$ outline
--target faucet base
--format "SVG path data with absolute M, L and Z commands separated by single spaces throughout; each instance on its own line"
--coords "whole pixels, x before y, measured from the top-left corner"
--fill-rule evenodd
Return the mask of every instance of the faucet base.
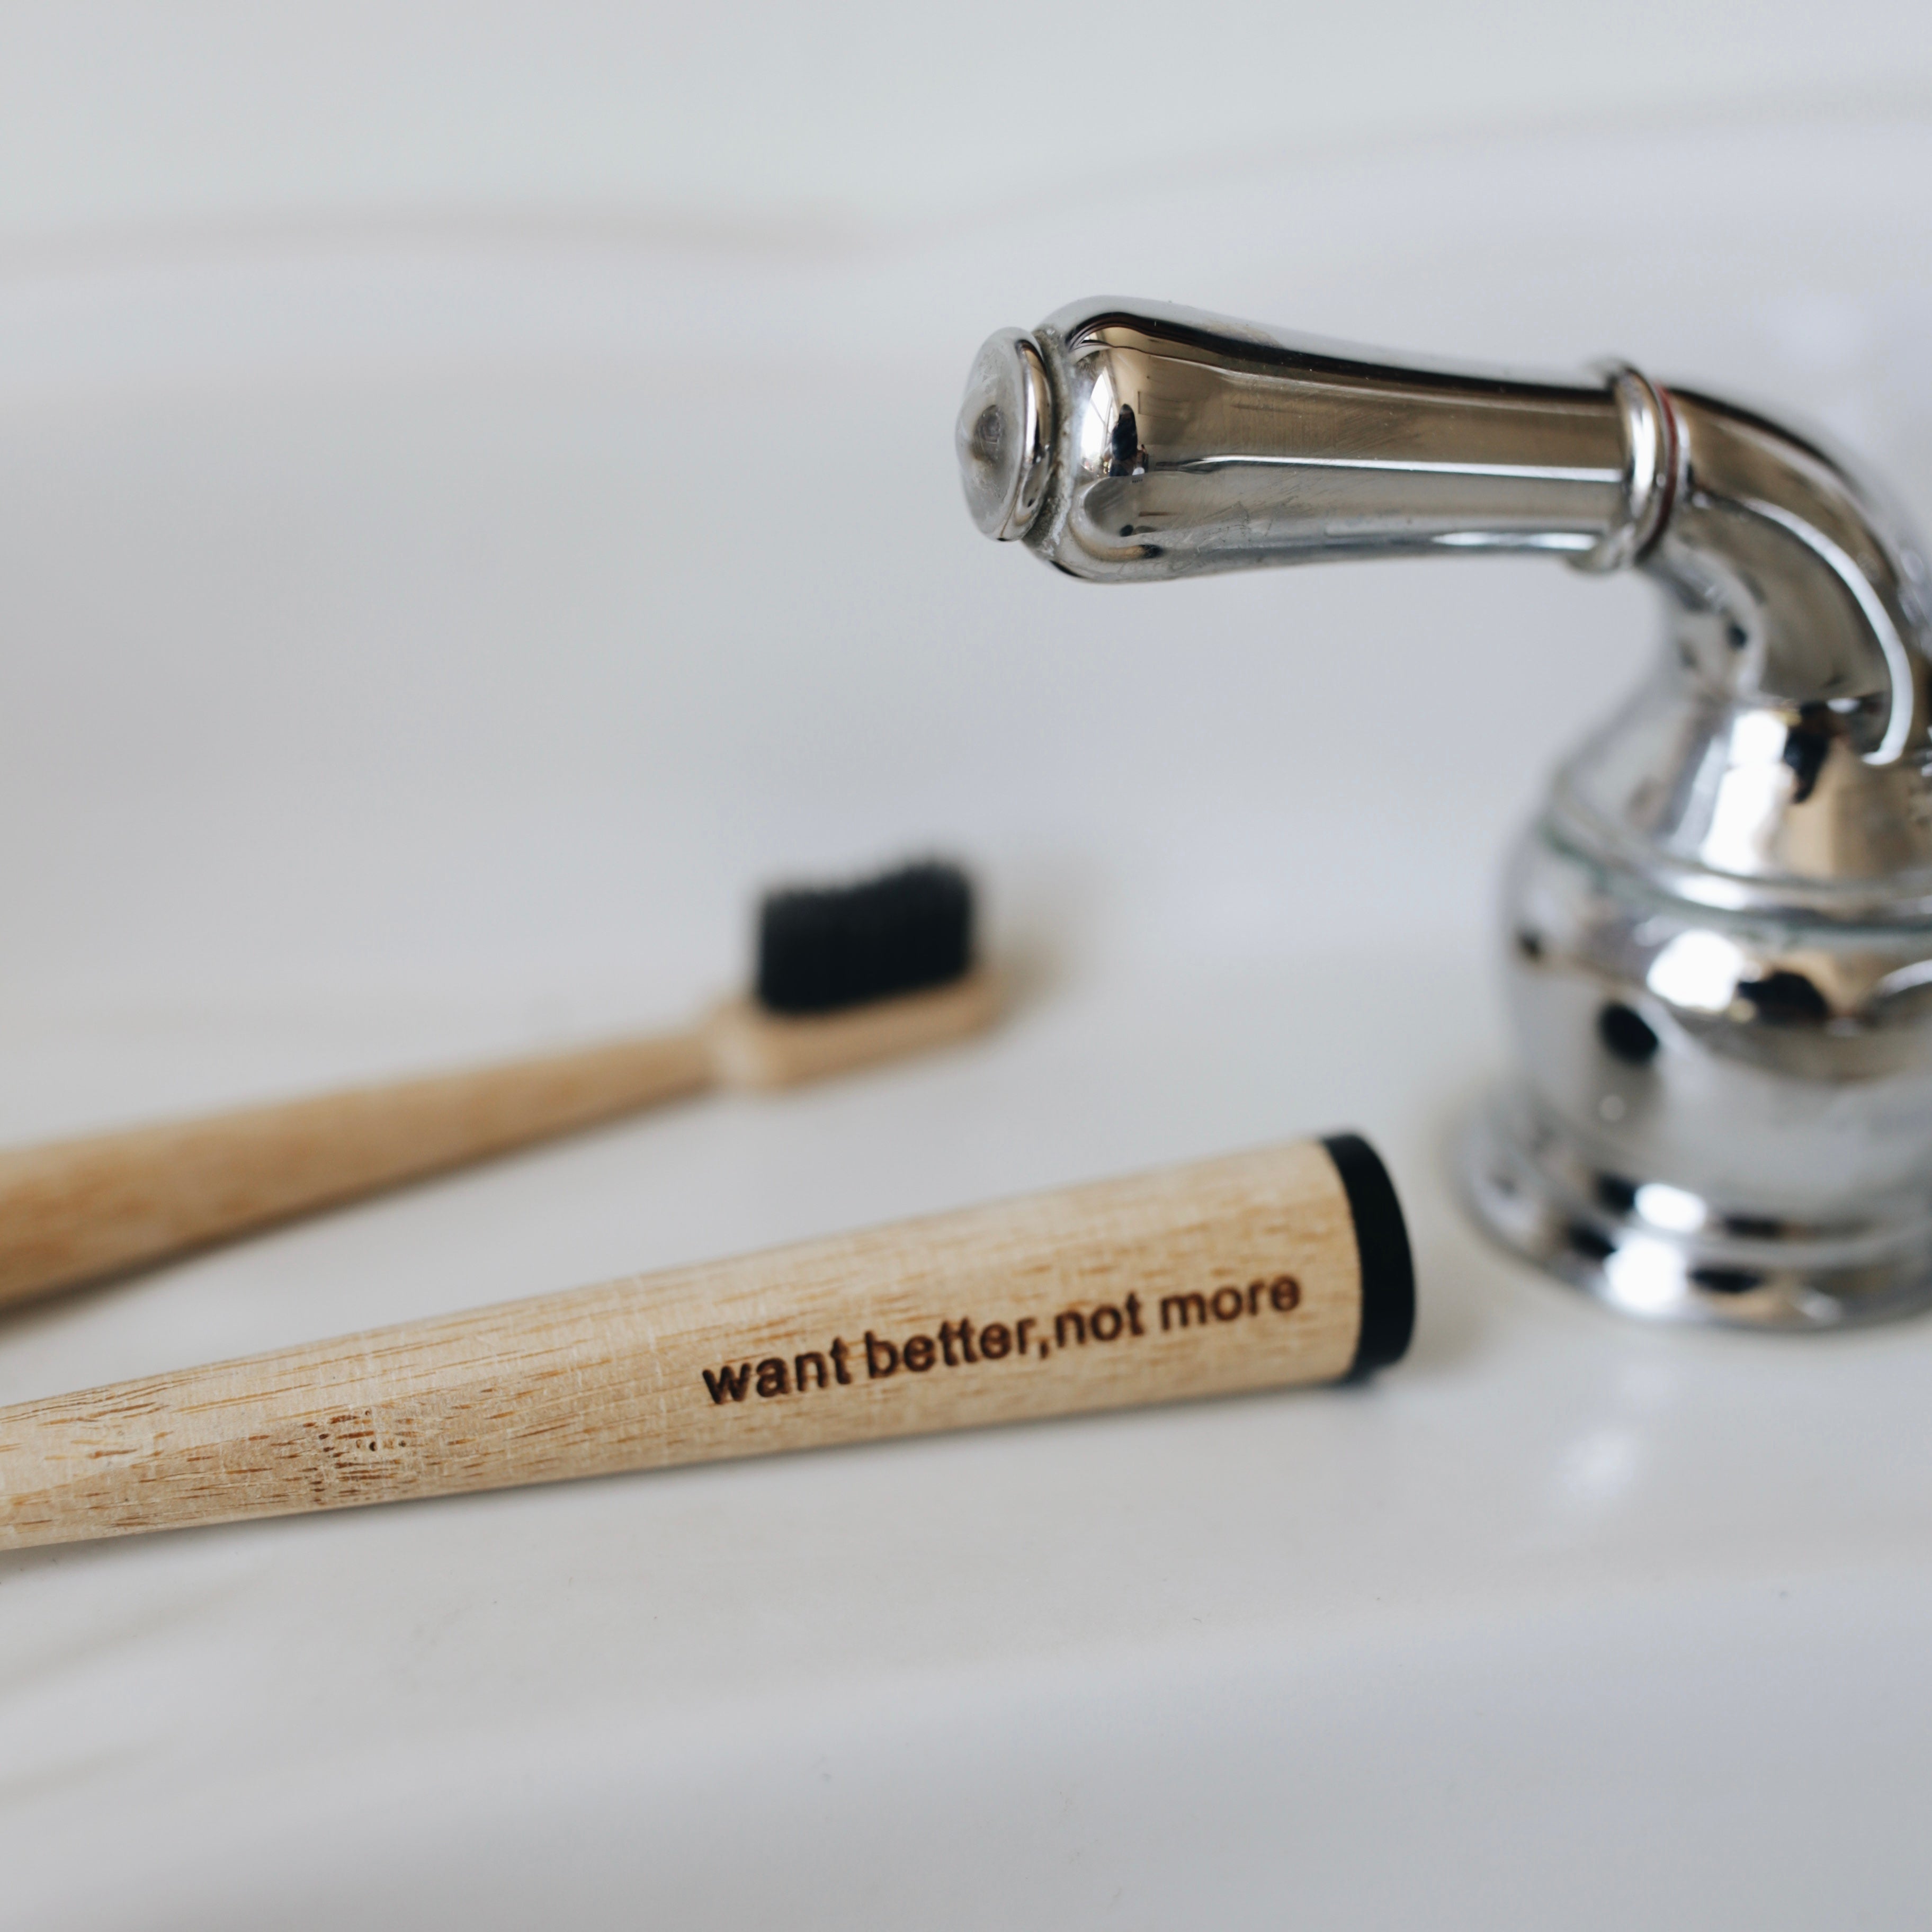
M 1815 1331 L 1900 1318 L 1932 1306 L 1932 1200 L 1914 1196 L 1868 1211 L 1857 1222 L 1826 1228 L 1791 1226 L 1726 1214 L 1722 1208 L 1672 1185 L 1595 1171 L 1557 1125 L 1540 1118 L 1523 1091 L 1508 1088 L 1490 1097 L 1468 1124 L 1461 1151 L 1460 1180 L 1466 1204 L 1480 1228 L 1504 1248 L 1624 1313 L 1642 1318 L 1788 1331 Z

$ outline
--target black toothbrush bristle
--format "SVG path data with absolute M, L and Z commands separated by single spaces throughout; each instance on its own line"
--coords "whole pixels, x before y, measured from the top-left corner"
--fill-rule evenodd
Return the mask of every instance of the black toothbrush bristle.
M 910 864 L 876 878 L 844 887 L 780 890 L 766 895 L 760 908 L 755 995 L 766 1008 L 783 1015 L 818 1013 L 937 986 L 962 977 L 972 958 L 973 894 L 970 880 L 957 865 L 930 861 Z

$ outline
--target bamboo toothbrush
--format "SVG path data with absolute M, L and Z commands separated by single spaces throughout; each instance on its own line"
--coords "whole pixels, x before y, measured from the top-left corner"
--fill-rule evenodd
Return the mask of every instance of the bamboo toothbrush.
M 0 1549 L 479 1490 L 1360 1375 L 1400 1358 L 1412 1328 L 1414 1289 L 1402 1212 L 1385 1170 L 1364 1141 L 1305 1142 L 362 1334 L 0 1409 Z
M 20 1300 L 157 1261 L 271 1223 L 713 1087 L 773 1089 L 963 1038 L 991 1023 L 999 1005 L 994 976 L 973 963 L 971 885 L 957 866 L 926 862 L 842 889 L 778 890 L 761 903 L 754 988 L 677 1030 L 617 1040 L 562 1053 L 0 1152 L 0 1303 Z

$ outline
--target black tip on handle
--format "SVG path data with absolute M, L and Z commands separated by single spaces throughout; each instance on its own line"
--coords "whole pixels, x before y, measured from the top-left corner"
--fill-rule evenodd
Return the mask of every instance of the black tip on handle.
M 1368 1143 L 1358 1135 L 1347 1133 L 1325 1138 L 1323 1142 L 1344 1187 L 1354 1226 L 1360 1267 L 1362 1310 L 1358 1343 L 1348 1379 L 1359 1379 L 1399 1360 L 1410 1346 L 1416 1306 L 1412 1255 L 1402 1211 L 1386 1167 Z

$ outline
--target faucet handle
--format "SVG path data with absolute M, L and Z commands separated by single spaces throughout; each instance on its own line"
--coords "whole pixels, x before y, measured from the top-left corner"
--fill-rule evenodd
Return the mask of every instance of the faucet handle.
M 1017 328 L 1006 328 L 989 338 L 976 356 L 956 428 L 956 448 L 969 511 L 981 532 L 1001 542 L 1024 537 L 1038 512 L 1050 472 L 1055 422 L 1052 397 L 1041 351 L 1032 338 Z
M 1932 585 L 1923 548 L 1874 488 L 1816 440 L 1700 392 L 1665 388 L 1623 364 L 1573 377 L 1448 367 L 1166 308 L 1101 299 L 992 338 L 975 362 L 957 438 L 968 505 L 980 528 L 1084 579 L 1125 583 L 1322 558 L 1512 551 L 1554 554 L 1588 570 L 1641 569 L 1664 593 L 1665 645 L 1647 682 L 1561 769 L 1513 868 L 1506 952 L 1520 1075 L 1472 1144 L 1468 1184 L 1478 1216 L 1508 1245 L 1632 1312 L 1790 1327 L 1823 1327 L 1932 1303 Z

